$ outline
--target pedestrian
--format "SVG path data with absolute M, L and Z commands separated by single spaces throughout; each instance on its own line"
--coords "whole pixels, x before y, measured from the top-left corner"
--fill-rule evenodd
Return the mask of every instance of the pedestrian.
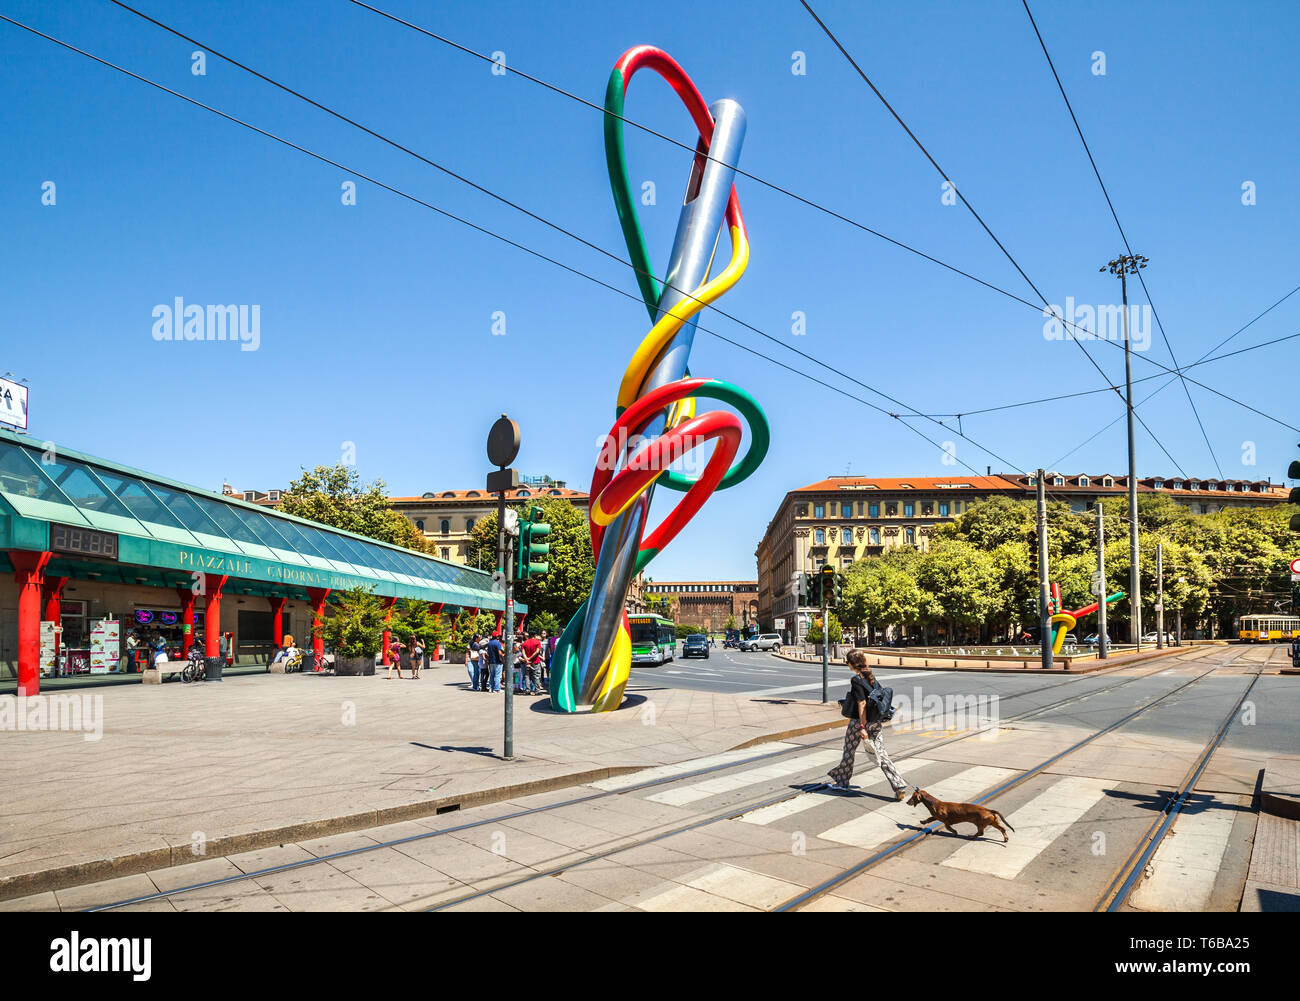
M 424 647 L 419 637 L 412 637 L 412 641 L 410 649 L 410 659 L 413 672 L 413 678 L 418 679 L 420 676 L 420 671 L 424 655 Z
M 476 633 L 472 638 L 466 650 L 466 659 L 467 671 L 470 681 L 470 687 L 473 692 L 480 689 L 480 665 L 481 651 L 479 645 L 479 637 Z
M 556 638 L 549 635 L 549 631 L 543 631 L 542 638 L 543 653 L 542 668 L 542 689 L 549 692 L 550 667 L 555 648 Z
M 394 639 L 390 642 L 388 670 L 385 680 L 391 680 L 394 667 L 397 669 L 397 676 L 400 681 L 403 677 L 401 671 L 401 653 L 402 645 L 400 640 Z
M 865 655 L 861 650 L 855 649 L 848 652 L 846 661 L 853 674 L 847 699 L 853 703 L 853 715 L 848 721 L 845 733 L 843 758 L 839 764 L 829 772 L 833 788 L 847 789 L 854 769 L 854 757 L 859 743 L 864 741 L 873 755 L 899 801 L 905 798 L 908 786 L 895 767 L 884 748 L 881 736 L 882 722 L 868 722 L 868 697 L 877 684 L 874 675 L 867 664 Z
M 524 637 L 522 633 L 517 633 L 514 638 L 512 653 L 514 662 L 513 667 L 513 687 L 516 692 L 523 691 L 524 660 L 523 645 Z
M 540 694 L 539 679 L 542 657 L 542 644 L 535 633 L 529 633 L 522 646 L 524 660 L 525 690 L 528 694 Z
M 490 691 L 497 694 L 501 689 L 501 682 L 504 663 L 504 647 L 498 633 L 494 633 L 487 644 L 487 668 L 490 681 Z

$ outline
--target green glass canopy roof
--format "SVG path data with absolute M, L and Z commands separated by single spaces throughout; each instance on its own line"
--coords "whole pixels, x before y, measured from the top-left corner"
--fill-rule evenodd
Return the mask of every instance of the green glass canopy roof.
M 490 574 L 225 496 L 0 429 L 0 549 L 48 549 L 50 523 L 117 534 L 118 563 L 186 574 L 205 572 L 258 582 L 255 589 L 269 595 L 316 586 L 339 590 L 360 585 L 386 596 L 409 597 L 461 607 L 503 610 L 504 596 L 493 591 Z

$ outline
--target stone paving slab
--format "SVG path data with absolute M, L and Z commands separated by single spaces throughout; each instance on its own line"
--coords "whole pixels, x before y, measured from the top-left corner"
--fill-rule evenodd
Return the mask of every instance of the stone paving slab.
M 344 678 L 307 674 L 230 677 L 219 684 L 105 687 L 77 693 L 100 701 L 103 726 L 100 740 L 69 731 L 14 731 L 1 734 L 8 776 L 0 799 L 0 900 L 194 861 L 196 845 L 208 858 L 435 814 L 440 809 L 477 806 L 733 749 L 771 738 L 842 726 L 837 707 L 804 700 L 769 700 L 700 691 L 629 688 L 629 706 L 611 715 L 564 715 L 551 712 L 545 698 L 515 698 L 515 761 L 501 758 L 504 696 L 470 692 L 456 669 L 426 671 L 420 679 Z

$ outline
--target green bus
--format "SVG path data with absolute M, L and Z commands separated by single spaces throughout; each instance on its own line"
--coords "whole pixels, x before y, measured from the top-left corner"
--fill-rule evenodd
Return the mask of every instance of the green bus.
M 675 658 L 676 641 L 676 628 L 672 620 L 653 614 L 628 614 L 633 664 L 649 664 L 660 665 Z

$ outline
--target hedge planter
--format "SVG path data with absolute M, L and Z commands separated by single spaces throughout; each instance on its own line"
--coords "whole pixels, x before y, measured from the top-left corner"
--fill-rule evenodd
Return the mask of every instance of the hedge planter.
M 348 658 L 336 655 L 334 663 L 334 672 L 336 676 L 373 676 L 375 672 L 374 657 Z
M 452 664 L 465 665 L 467 656 L 467 650 L 446 650 L 446 659 L 448 663 Z

